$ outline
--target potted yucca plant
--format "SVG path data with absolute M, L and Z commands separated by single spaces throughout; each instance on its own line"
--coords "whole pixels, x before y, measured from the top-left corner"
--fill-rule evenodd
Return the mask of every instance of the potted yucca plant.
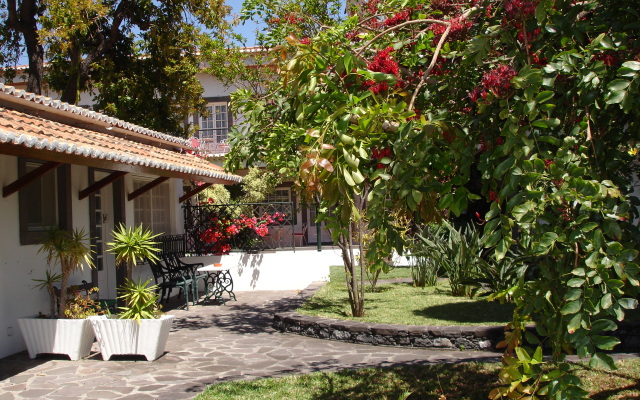
M 152 240 L 158 236 L 140 225 L 134 228 L 120 225 L 113 234 L 114 241 L 108 244 L 110 252 L 116 254 L 116 262 L 127 267 L 127 278 L 123 286 L 118 289 L 119 294 L 118 299 L 122 304 L 119 308 L 120 313 L 109 318 L 90 317 L 101 351 L 104 360 L 109 360 L 113 354 L 124 355 L 140 354 L 145 356 L 148 361 L 153 361 L 163 354 L 174 315 L 163 315 L 157 302 L 158 298 L 156 285 L 150 285 L 151 278 L 144 282 L 140 279 L 136 282 L 131 279 L 133 269 L 138 262 L 146 259 L 157 260 L 157 243 Z
M 115 261 L 118 266 L 124 266 L 126 269 L 126 278 L 131 281 L 134 266 L 146 259 L 153 261 L 159 260 L 155 253 L 158 252 L 157 244 L 154 240 L 160 234 L 154 234 L 150 229 L 144 228 L 141 224 L 135 227 L 128 227 L 121 223 L 113 232 L 113 242 L 107 243 L 109 251 L 115 255 Z
M 119 308 L 120 313 L 110 318 L 90 317 L 101 351 L 104 360 L 109 360 L 112 355 L 144 355 L 148 361 L 152 361 L 163 355 L 174 315 L 163 315 L 157 302 L 158 298 L 155 285 L 150 285 L 151 278 L 143 282 L 140 278 L 138 281 L 126 280 L 125 284 L 119 288 L 119 299 L 124 303 Z
M 38 281 L 37 287 L 47 289 L 50 297 L 50 316 L 41 314 L 36 317 L 20 318 L 18 322 L 31 359 L 42 353 L 67 354 L 73 361 L 85 357 L 89 354 L 94 337 L 93 331 L 89 322 L 85 317 L 74 319 L 74 313 L 66 313 L 68 296 L 69 278 L 73 273 L 81 269 L 86 265 L 93 267 L 91 246 L 87 243 L 89 238 L 85 231 L 76 229 L 71 232 L 63 230 L 57 227 L 50 227 L 45 232 L 45 238 L 39 247 L 39 253 L 44 253 L 48 264 L 46 278 Z M 59 265 L 59 274 L 52 270 Z M 61 284 L 59 290 L 54 287 L 57 283 Z

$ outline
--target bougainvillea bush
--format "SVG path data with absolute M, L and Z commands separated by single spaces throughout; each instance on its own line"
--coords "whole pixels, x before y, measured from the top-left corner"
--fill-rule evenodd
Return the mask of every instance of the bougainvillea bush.
M 608 335 L 625 316 L 626 310 L 637 307 L 638 285 L 638 232 L 635 224 L 637 199 L 632 196 L 638 169 L 637 157 L 640 117 L 640 26 L 636 0 L 490 0 L 460 1 L 373 0 L 349 2 L 352 11 L 343 22 L 319 28 L 313 37 L 291 36 L 274 51 L 278 76 L 265 97 L 241 90 L 233 96 L 234 105 L 246 115 L 247 128 L 234 133 L 228 165 L 236 168 L 243 162 L 263 161 L 284 172 L 294 172 L 301 192 L 319 199 L 327 221 L 347 263 L 354 226 L 361 224 L 363 211 L 375 237 L 366 254 L 372 263 L 383 259 L 394 248 L 402 252 L 404 243 L 389 214 L 394 211 L 420 224 L 478 212 L 484 244 L 501 261 L 511 249 L 526 258 L 532 278 L 509 291 L 518 306 L 506 335 L 505 369 L 500 377 L 508 384 L 492 393 L 491 397 L 556 396 L 560 398 L 581 398 L 584 393 L 562 363 L 567 353 L 589 358 L 592 366 L 614 366 L 606 352 L 619 342 Z M 543 373 L 542 346 L 548 346 L 558 367 L 553 373 Z M 353 314 L 364 312 L 363 301 L 356 289 L 349 291 Z M 525 334 L 524 325 L 535 321 L 538 337 Z M 348 279 L 356 276 L 355 270 L 347 268 Z M 290 29 L 299 34 L 299 20 Z M 273 2 L 286 7 L 290 1 Z
M 269 234 L 269 226 L 282 223 L 286 218 L 285 214 L 278 212 L 271 214 L 265 213 L 260 217 L 241 215 L 236 218 L 229 215 L 229 213 L 221 209 L 217 209 L 209 217 L 205 229 L 200 235 L 200 239 L 204 242 L 201 246 L 203 252 L 218 255 L 229 254 L 232 249 L 236 249 L 248 251 L 259 250 L 261 247 L 262 239 Z

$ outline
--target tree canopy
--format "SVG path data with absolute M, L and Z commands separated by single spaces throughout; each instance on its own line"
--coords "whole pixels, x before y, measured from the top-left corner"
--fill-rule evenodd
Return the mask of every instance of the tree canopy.
M 218 62 L 223 56 L 227 62 L 238 62 L 240 54 L 230 49 L 233 36 L 226 18 L 230 9 L 222 0 L 139 1 L 135 0 L 74 0 L 70 1 L 48 0 L 9 0 L 2 4 L 3 23 L 0 29 L 1 62 L 5 69 L 5 77 L 11 78 L 11 68 L 23 53 L 29 58 L 28 79 L 28 91 L 41 93 L 45 84 L 54 91 L 61 94 L 61 100 L 74 104 L 78 103 L 81 91 L 95 94 L 94 107 L 114 116 L 155 129 L 180 135 L 186 134 L 183 122 L 188 115 L 204 112 L 203 88 L 196 76 L 206 60 Z M 210 70 L 224 80 L 229 75 L 218 68 Z
M 585 394 L 563 364 L 553 374 L 542 373 L 542 342 L 552 348 L 554 362 L 562 363 L 567 352 L 590 358 L 591 365 L 614 367 L 611 358 L 602 351 L 611 349 L 619 342 L 607 334 L 625 317 L 625 310 L 637 307 L 638 271 L 637 199 L 632 196 L 637 175 L 640 51 L 637 1 L 600 0 L 477 0 L 468 2 L 397 0 L 358 1 L 358 11 L 342 22 L 319 28 L 314 38 L 295 36 L 296 21 L 288 21 L 292 34 L 272 52 L 279 67 L 277 77 L 266 96 L 240 90 L 234 97 L 235 105 L 246 114 L 249 129 L 237 131 L 231 140 L 232 151 L 227 164 L 232 167 L 261 160 L 285 173 L 295 173 L 298 186 L 308 195 L 318 196 L 336 242 L 347 244 L 354 233 L 351 228 L 365 220 L 376 236 L 366 255 L 375 264 L 393 249 L 403 250 L 402 236 L 388 215 L 392 210 L 421 224 L 463 214 L 474 204 L 486 205 L 475 221 L 482 226 L 484 244 L 500 260 L 513 250 L 525 256 L 533 279 L 514 288 L 517 310 L 507 332 L 504 379 L 509 384 L 493 392 L 490 397 L 524 398 L 531 395 L 581 399 Z M 525 325 L 534 320 L 539 338 L 527 333 Z M 350 247 L 342 246 L 347 257 Z

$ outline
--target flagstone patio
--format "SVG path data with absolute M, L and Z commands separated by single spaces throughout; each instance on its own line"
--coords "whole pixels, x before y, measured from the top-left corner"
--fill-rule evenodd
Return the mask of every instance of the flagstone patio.
M 209 385 L 225 381 L 310 373 L 316 371 L 333 371 L 341 369 L 410 364 L 450 363 L 468 361 L 498 361 L 500 353 L 447 350 L 434 350 L 364 345 L 318 339 L 280 333 L 271 327 L 274 313 L 294 310 L 309 295 L 322 284 L 318 283 L 303 291 L 267 291 L 235 292 L 239 301 L 230 301 L 223 305 L 197 305 L 187 310 L 175 309 L 170 311 L 176 318 L 164 355 L 153 363 L 129 357 L 105 362 L 97 351 L 82 361 L 70 361 L 64 356 L 41 356 L 33 360 L 24 352 L 0 360 L 0 400 L 19 399 L 79 399 L 192 399 Z

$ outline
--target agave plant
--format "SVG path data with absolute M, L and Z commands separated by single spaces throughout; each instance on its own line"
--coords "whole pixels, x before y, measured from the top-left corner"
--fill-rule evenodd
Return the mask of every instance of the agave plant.
M 471 296 L 474 288 L 465 283 L 477 273 L 479 266 L 482 262 L 483 244 L 480 238 L 480 233 L 471 225 L 457 229 L 445 220 L 440 227 L 432 233 L 430 238 L 419 236 L 435 264 L 443 268 L 447 275 L 453 296 Z
M 60 292 L 58 298 L 58 309 L 57 316 L 64 319 L 67 298 L 68 282 L 70 275 L 77 270 L 82 269 L 83 263 L 93 268 L 92 253 L 91 246 L 87 244 L 88 236 L 84 229 L 80 230 L 76 229 L 72 232 L 65 231 L 55 226 L 48 228 L 45 232 L 45 238 L 40 247 L 38 253 L 45 253 L 47 262 L 49 266 L 60 264 Z M 43 285 L 52 290 L 54 288 L 48 283 L 43 281 Z M 46 281 L 51 281 L 55 276 L 51 277 L 49 272 Z
M 148 259 L 152 261 L 159 260 L 155 253 L 159 249 L 155 246 L 159 243 L 152 240 L 160 234 L 155 234 L 150 230 L 140 225 L 133 227 L 127 227 L 121 223 L 113 233 L 113 242 L 107 243 L 109 247 L 109 251 L 115 255 L 117 265 L 123 265 L 127 267 L 126 274 L 127 279 L 131 280 L 134 266 L 139 262 Z

